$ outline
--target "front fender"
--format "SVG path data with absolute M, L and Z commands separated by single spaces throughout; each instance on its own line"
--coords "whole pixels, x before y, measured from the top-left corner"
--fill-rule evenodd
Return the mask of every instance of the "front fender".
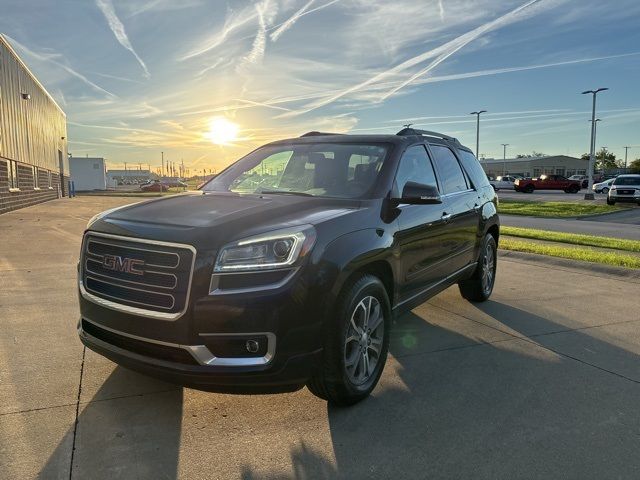
M 322 255 L 319 265 L 322 275 L 328 304 L 333 305 L 337 299 L 345 283 L 354 272 L 374 263 L 382 262 L 391 270 L 394 280 L 397 278 L 396 257 L 393 252 L 394 241 L 393 232 L 383 228 L 370 228 L 356 231 L 340 236 L 327 245 Z

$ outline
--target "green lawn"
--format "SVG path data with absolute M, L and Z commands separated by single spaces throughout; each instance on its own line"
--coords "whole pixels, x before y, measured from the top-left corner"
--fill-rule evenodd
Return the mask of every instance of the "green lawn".
M 577 245 L 590 246 L 635 252 L 640 252 L 640 241 L 590 235 L 567 233 L 525 228 L 502 226 L 500 231 L 502 235 L 525 238 L 557 242 Z
M 595 250 L 588 248 L 580 248 L 542 244 L 520 240 L 515 240 L 508 238 L 500 238 L 500 249 L 515 251 L 545 255 L 562 258 L 616 266 L 629 268 L 640 269 L 640 257 L 614 252 L 606 252 Z
M 618 210 L 624 209 L 624 207 L 616 206 L 610 206 L 605 204 L 585 203 L 563 202 L 546 202 L 522 201 L 500 200 L 498 207 L 499 214 L 520 215 L 542 217 L 574 217 L 584 215 L 589 215 L 607 213 Z

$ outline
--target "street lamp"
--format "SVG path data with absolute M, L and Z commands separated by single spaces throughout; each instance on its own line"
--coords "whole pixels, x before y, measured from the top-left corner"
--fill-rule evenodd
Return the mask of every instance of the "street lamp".
M 503 177 L 506 173 L 506 147 L 510 145 L 508 144 L 501 144 L 503 147 Z
M 592 110 L 591 141 L 588 174 L 588 183 L 587 192 L 584 197 L 585 200 L 594 200 L 595 198 L 592 188 L 593 184 L 594 155 L 595 145 L 596 123 L 596 97 L 598 92 L 609 90 L 605 87 L 594 90 L 583 91 L 582 94 L 592 94 L 593 97 Z
M 482 110 L 478 111 L 472 112 L 469 114 L 478 116 L 477 117 L 477 128 L 476 134 L 477 132 L 476 141 L 476 157 L 479 158 L 479 128 L 480 114 L 488 112 L 485 110 Z
M 623 173 L 627 173 L 626 168 L 627 170 L 627 163 L 628 149 L 632 147 L 628 146 L 626 146 L 624 147 L 625 151 L 625 157 L 624 164 L 625 172 Z

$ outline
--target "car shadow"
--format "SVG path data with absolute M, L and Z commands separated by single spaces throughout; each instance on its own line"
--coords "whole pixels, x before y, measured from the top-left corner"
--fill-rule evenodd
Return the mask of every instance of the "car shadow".
M 67 478 L 177 478 L 183 406 L 183 389 L 144 377 L 117 365 L 89 402 L 80 404 L 79 414 L 76 424 L 71 426 L 41 471 L 39 477 L 48 479 Z M 136 394 L 118 396 L 113 393 L 131 391 L 131 385 L 136 383 L 136 377 L 140 377 L 148 393 L 142 392 Z M 75 449 L 73 453 L 73 466 L 70 457 L 75 434 Z M 71 466 L 72 474 L 68 473 Z
M 371 398 L 351 407 L 327 406 L 333 457 L 314 451 L 303 444 L 290 450 L 292 475 L 262 474 L 260 478 L 488 478 L 638 478 L 640 463 L 638 456 L 640 413 L 637 407 L 640 390 L 640 364 L 636 354 L 589 335 L 588 330 L 568 332 L 562 318 L 553 321 L 531 312 L 491 301 L 471 307 L 474 315 L 449 322 L 430 323 L 430 316 L 440 317 L 443 313 L 437 306 L 427 304 L 397 319 L 393 327 L 387 370 Z M 594 365 L 602 362 L 625 373 L 621 376 Z M 245 467 L 241 478 L 252 479 L 260 477 Z M 583 358 L 589 351 L 597 353 L 589 358 Z M 538 331 L 545 334 L 524 337 Z M 466 330 L 471 322 L 476 329 Z

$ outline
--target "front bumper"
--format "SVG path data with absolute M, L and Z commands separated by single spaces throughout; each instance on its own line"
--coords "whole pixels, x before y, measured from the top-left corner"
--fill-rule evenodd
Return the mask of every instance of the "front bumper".
M 612 194 L 610 190 L 610 192 L 608 198 L 611 200 L 618 202 L 623 202 L 636 203 L 640 204 L 640 196 L 636 195 L 620 195 Z
M 85 346 L 111 360 L 129 369 L 175 384 L 200 390 L 227 393 L 276 393 L 292 391 L 302 388 L 309 378 L 320 359 L 322 353 L 320 349 L 315 351 L 294 355 L 274 365 L 269 360 L 263 365 L 233 365 L 217 364 L 203 365 L 192 352 L 195 361 L 190 363 L 183 357 L 172 354 L 140 354 L 140 344 L 146 341 L 138 337 L 130 338 L 139 344 L 135 351 L 117 346 L 112 342 L 107 341 L 87 332 L 87 319 L 81 319 L 78 325 L 79 338 Z M 171 348 L 189 353 L 190 347 L 200 347 L 172 344 L 146 339 L 150 347 L 156 346 L 156 351 L 160 350 L 159 345 L 168 352 Z M 110 331 L 115 335 L 128 336 L 123 332 Z

